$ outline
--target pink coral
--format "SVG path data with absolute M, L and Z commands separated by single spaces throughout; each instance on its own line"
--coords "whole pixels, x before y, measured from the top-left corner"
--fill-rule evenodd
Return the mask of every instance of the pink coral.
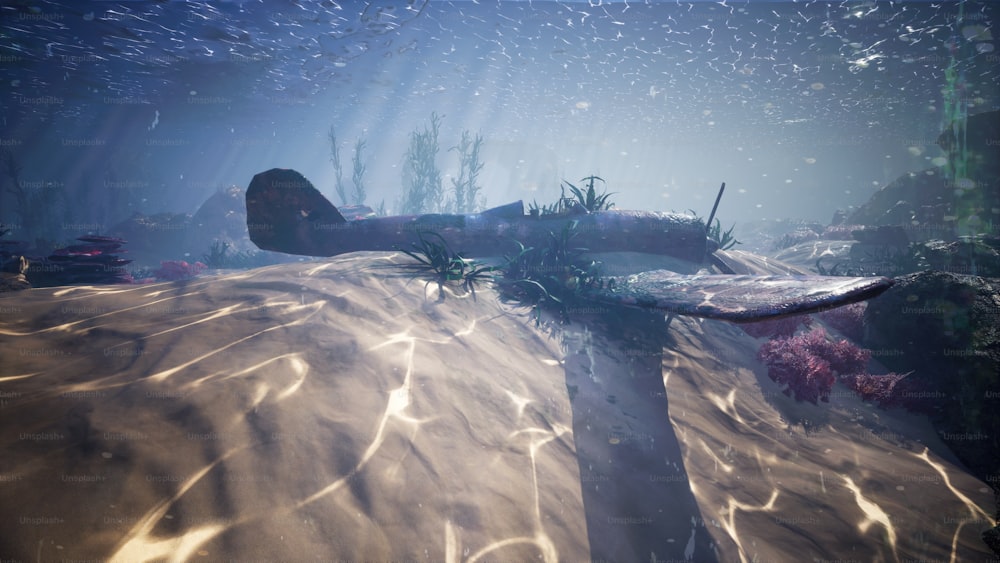
M 810 333 L 805 335 L 773 339 L 762 345 L 758 353 L 758 359 L 767 365 L 769 377 L 780 384 L 788 385 L 784 391 L 786 395 L 794 395 L 795 400 L 805 400 L 816 404 L 818 399 L 828 403 L 829 394 L 835 379 L 831 370 L 829 362 L 810 351 L 805 342 Z
M 161 267 L 152 273 L 157 279 L 171 281 L 193 278 L 207 268 L 205 264 L 199 261 L 192 264 L 182 260 L 180 261 L 161 261 Z
M 859 348 L 846 340 L 830 341 L 822 328 L 818 327 L 809 332 L 796 336 L 775 338 L 762 345 L 758 352 L 758 359 L 768 366 L 768 375 L 774 381 L 787 385 L 786 394 L 792 393 L 797 400 L 807 400 L 815 404 L 819 400 L 827 401 L 835 379 L 834 372 L 843 375 L 863 373 L 870 358 L 870 351 Z
M 883 407 L 900 404 L 912 410 L 920 410 L 921 405 L 907 399 L 907 391 L 917 389 L 919 385 L 905 378 L 910 374 L 889 373 L 884 375 L 874 375 L 867 372 L 866 368 L 871 356 L 871 351 L 857 346 L 846 340 L 829 340 L 826 333 L 820 326 L 809 332 L 795 336 L 774 338 L 762 345 L 758 352 L 758 359 L 768 366 L 768 375 L 774 381 L 786 385 L 785 394 L 817 404 L 817 400 L 828 401 L 830 392 L 837 375 L 845 385 L 859 394 L 863 400 L 876 402 Z
M 840 377 L 841 381 L 849 388 L 858 393 L 863 401 L 875 402 L 884 407 L 897 403 L 900 395 L 897 391 L 900 383 L 908 374 L 889 373 L 882 375 L 875 375 L 867 373 L 858 373 Z

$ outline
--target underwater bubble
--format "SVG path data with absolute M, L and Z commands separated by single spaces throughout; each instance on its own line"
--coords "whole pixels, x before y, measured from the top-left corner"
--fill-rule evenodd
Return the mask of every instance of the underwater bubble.
M 911 146 L 906 149 L 913 156 L 920 156 L 924 151 L 923 147 Z
M 803 159 L 807 164 L 815 164 L 817 161 L 817 159 L 812 157 L 807 157 Z
M 580 100 L 575 103 L 575 108 L 581 110 L 585 110 L 589 109 L 590 105 L 591 105 L 589 101 Z
M 933 158 L 931 161 L 932 164 L 936 166 L 942 166 L 946 165 L 948 161 L 947 158 L 939 156 L 940 157 Z
M 815 91 L 819 91 L 825 89 L 825 85 L 821 82 L 815 82 L 810 85 L 810 88 Z

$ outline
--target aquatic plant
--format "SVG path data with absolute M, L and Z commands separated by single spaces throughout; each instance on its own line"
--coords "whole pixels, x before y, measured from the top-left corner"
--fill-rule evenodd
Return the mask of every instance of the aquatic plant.
M 615 204 L 608 201 L 609 197 L 614 193 L 604 193 L 597 195 L 595 187 L 595 181 L 600 181 L 605 184 L 605 180 L 595 175 L 591 175 L 580 180 L 582 182 L 587 182 L 587 191 L 585 192 L 565 180 L 563 182 L 570 190 L 573 195 L 580 204 L 590 212 L 605 210 L 613 208 Z
M 440 211 L 443 206 L 443 192 L 440 172 L 436 160 L 439 150 L 439 134 L 441 119 L 436 113 L 431 113 L 430 128 L 425 127 L 423 131 L 416 130 L 410 133 L 410 142 L 405 158 L 403 169 L 404 194 L 400 203 L 400 214 L 411 215 Z
M 358 205 L 364 205 L 366 197 L 366 190 L 364 184 L 364 175 L 366 171 L 366 166 L 362 158 L 362 153 L 366 145 L 366 141 L 359 137 L 356 141 L 352 163 L 353 164 L 352 179 L 355 191 L 353 204 Z
M 559 199 L 554 203 L 546 205 L 539 205 L 534 199 L 529 205 L 529 214 L 534 217 L 560 214 L 577 204 L 590 212 L 612 209 L 615 204 L 607 200 L 614 193 L 603 193 L 598 195 L 595 188 L 595 181 L 605 181 L 596 175 L 591 175 L 580 180 L 588 183 L 586 191 L 581 190 L 571 183 L 564 180 L 560 185 L 561 194 Z M 572 198 L 566 195 L 566 188 L 571 190 Z
M 483 138 L 481 134 L 477 134 L 473 138 L 468 130 L 462 132 L 460 143 L 450 149 L 458 152 L 459 158 L 459 174 L 457 178 L 452 178 L 454 199 L 450 209 L 455 213 L 469 213 L 481 206 L 485 207 L 485 201 L 480 201 L 479 194 L 478 177 L 484 165 L 480 160 L 480 151 L 483 144 Z
M 335 188 L 342 205 L 346 205 L 348 201 L 345 187 L 343 179 L 343 169 L 340 154 L 340 150 L 336 133 L 334 126 L 331 126 L 328 133 L 328 137 L 330 144 L 330 160 L 334 168 L 335 174 Z
M 227 242 L 223 241 L 215 241 L 211 246 L 208 253 L 202 254 L 202 261 L 207 267 L 215 269 L 231 269 L 251 267 L 256 261 L 257 256 L 256 253 L 247 251 L 239 252 L 230 252 L 231 245 Z
M 560 314 L 564 321 L 568 320 L 568 305 L 581 298 L 585 290 L 603 286 L 600 274 L 600 263 L 584 256 L 588 249 L 574 246 L 573 241 L 579 233 L 576 221 L 568 221 L 559 234 L 549 231 L 548 245 L 541 247 L 526 247 L 518 241 L 514 241 L 520 250 L 512 256 L 505 256 L 505 264 L 501 268 L 504 277 L 500 280 L 500 290 L 515 300 L 531 304 L 536 314 L 536 324 L 542 307 L 554 307 Z
M 736 240 L 732 233 L 735 228 L 735 223 L 725 232 L 721 232 L 721 222 L 716 218 L 714 224 L 707 229 L 707 235 L 709 239 L 716 242 L 720 250 L 727 250 L 743 242 Z
M 449 282 L 460 282 L 462 287 L 476 299 L 476 284 L 493 280 L 493 273 L 496 268 L 463 258 L 460 254 L 452 251 L 445 240 L 440 234 L 432 232 L 419 232 L 418 237 L 419 243 L 412 243 L 413 250 L 400 249 L 401 251 L 416 260 L 418 264 L 402 265 L 429 272 L 433 274 L 433 278 L 428 284 L 437 282 L 439 291 L 439 300 L 443 301 L 445 297 L 443 289 L 445 284 Z M 431 238 L 436 237 L 438 242 Z
M 535 199 L 529 205 L 529 215 L 533 217 L 537 217 L 545 215 L 551 215 L 559 213 L 560 204 L 559 200 L 555 203 L 547 205 L 539 205 Z

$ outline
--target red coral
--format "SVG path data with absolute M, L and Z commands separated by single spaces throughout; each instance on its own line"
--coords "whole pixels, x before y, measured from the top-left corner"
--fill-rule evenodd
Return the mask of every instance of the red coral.
M 157 279 L 171 281 L 193 278 L 208 267 L 200 261 L 190 264 L 182 260 L 180 261 L 161 261 L 161 267 L 152 273 Z

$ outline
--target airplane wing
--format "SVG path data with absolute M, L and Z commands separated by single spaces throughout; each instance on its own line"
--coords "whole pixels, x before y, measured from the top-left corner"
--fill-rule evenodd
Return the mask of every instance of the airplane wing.
M 882 277 L 787 276 L 735 275 L 685 275 L 665 270 L 653 270 L 629 276 L 616 277 L 610 289 L 589 291 L 588 297 L 600 302 L 637 308 L 657 309 L 668 313 L 738 322 L 751 322 L 819 311 L 873 298 L 893 285 L 893 280 Z

